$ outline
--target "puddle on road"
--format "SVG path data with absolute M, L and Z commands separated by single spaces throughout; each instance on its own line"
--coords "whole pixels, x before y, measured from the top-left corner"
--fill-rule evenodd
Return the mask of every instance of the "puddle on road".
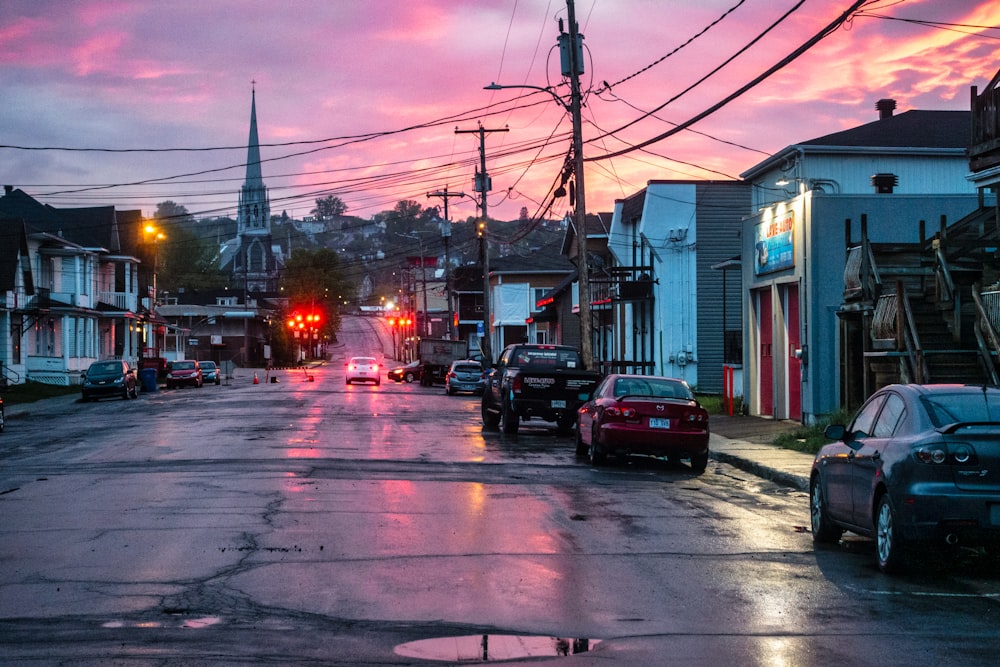
M 516 635 L 469 635 L 454 637 L 446 637 L 409 642 L 395 647 L 395 654 L 405 657 L 434 661 L 476 661 L 480 662 L 512 660 L 525 658 L 562 657 L 590 651 L 602 640 L 595 639 Z

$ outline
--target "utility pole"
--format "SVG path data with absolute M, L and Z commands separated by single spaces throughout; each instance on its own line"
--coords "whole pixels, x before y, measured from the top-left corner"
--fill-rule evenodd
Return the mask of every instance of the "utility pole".
M 457 331 L 453 331 L 453 315 L 452 298 L 450 280 L 450 268 L 449 243 L 451 234 L 450 229 L 450 220 L 448 212 L 448 201 L 450 197 L 463 197 L 468 196 L 463 192 L 449 192 L 448 187 L 446 185 L 443 191 L 440 190 L 426 194 L 427 198 L 434 197 L 439 197 L 443 199 L 444 211 L 444 220 L 442 223 L 442 234 L 445 246 L 445 287 L 447 306 L 447 323 L 446 328 L 447 338 L 452 339 L 453 333 L 457 340 Z
M 567 0 L 567 17 L 569 25 L 568 43 L 567 47 L 569 68 L 562 73 L 569 76 L 571 87 L 570 109 L 572 120 L 575 187 L 575 230 L 577 242 L 577 259 L 579 294 L 579 304 L 581 356 L 586 367 L 592 370 L 594 361 L 587 242 L 587 230 L 581 109 L 582 105 L 582 98 L 579 79 L 584 70 L 582 59 L 582 37 L 579 33 L 575 15 L 575 0 Z M 565 44 L 561 34 L 560 43 Z
M 484 333 L 480 346 L 483 356 L 484 367 L 492 364 L 491 336 L 490 285 L 489 256 L 487 228 L 487 193 L 492 187 L 486 169 L 485 136 L 486 132 L 507 132 L 510 128 L 494 129 L 486 129 L 480 124 L 477 130 L 460 130 L 456 128 L 455 133 L 478 133 L 480 138 L 480 155 L 481 159 L 480 168 L 475 179 L 475 190 L 481 194 L 480 202 L 482 219 L 480 223 L 481 244 L 483 257 L 483 299 L 484 311 L 483 315 Z

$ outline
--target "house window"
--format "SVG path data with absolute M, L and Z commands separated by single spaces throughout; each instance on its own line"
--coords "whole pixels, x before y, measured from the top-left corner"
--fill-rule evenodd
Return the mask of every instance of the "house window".
M 530 312 L 534 313 L 541 312 L 542 309 L 539 309 L 536 304 L 552 289 L 550 288 L 533 288 L 531 293 L 532 297 L 530 307 Z

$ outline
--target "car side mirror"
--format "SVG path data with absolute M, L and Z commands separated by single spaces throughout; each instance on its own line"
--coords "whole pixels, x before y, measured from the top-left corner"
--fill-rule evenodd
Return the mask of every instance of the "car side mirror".
M 848 443 L 853 439 L 853 434 L 849 433 L 844 425 L 836 424 L 831 424 L 826 427 L 824 431 L 824 436 L 830 440 L 841 441 Z

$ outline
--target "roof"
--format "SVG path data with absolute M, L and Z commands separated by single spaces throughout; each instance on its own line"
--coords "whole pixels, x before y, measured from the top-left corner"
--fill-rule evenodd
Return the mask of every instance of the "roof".
M 854 147 L 939 148 L 967 149 L 971 134 L 971 111 L 938 111 L 912 110 L 850 129 L 830 134 L 802 142 L 797 145 L 818 147 L 825 146 Z
M 19 264 L 18 259 L 19 255 L 27 256 L 27 249 L 26 238 L 23 221 L 19 219 L 6 219 L 0 218 L 0 290 L 6 291 L 13 290 L 16 285 L 16 274 Z
M 941 111 L 911 110 L 881 119 L 853 128 L 803 141 L 789 146 L 739 175 L 745 180 L 751 180 L 757 175 L 786 160 L 791 153 L 803 152 L 812 153 L 837 152 L 878 152 L 883 153 L 904 152 L 908 153 L 921 152 L 940 154 L 944 152 L 963 155 L 969 146 L 971 134 L 971 111 Z
M 123 245 L 119 237 L 119 215 L 127 216 L 129 220 L 136 217 L 141 220 L 140 212 L 117 212 L 114 206 L 104 206 L 60 209 L 41 203 L 19 189 L 12 189 L 0 198 L 0 216 L 4 216 L 23 219 L 28 234 L 43 233 L 53 235 L 84 248 L 93 249 L 101 249 L 115 253 L 121 252 Z

